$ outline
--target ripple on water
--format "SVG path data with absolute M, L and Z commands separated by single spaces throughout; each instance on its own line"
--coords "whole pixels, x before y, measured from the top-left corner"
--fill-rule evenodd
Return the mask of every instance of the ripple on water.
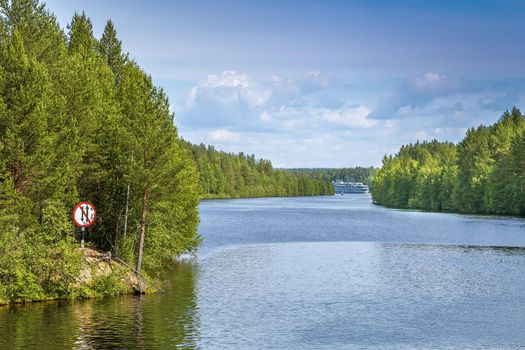
M 217 340 L 217 335 L 227 333 L 229 338 L 242 339 L 247 337 L 259 344 L 277 345 L 286 343 L 288 348 L 344 348 L 349 345 L 364 347 L 390 348 L 429 347 L 434 348 L 509 347 L 525 343 L 523 315 L 525 311 L 523 291 L 525 283 L 522 272 L 525 264 L 524 250 L 483 247 L 469 247 L 334 242 L 330 243 L 297 243 L 244 246 L 219 252 L 205 260 L 199 267 L 198 293 L 200 305 L 207 305 L 201 311 L 201 327 L 209 332 L 209 337 L 203 336 L 204 344 L 210 345 Z
M 515 349 L 525 346 L 525 253 L 525 219 L 483 217 L 391 210 L 372 205 L 368 196 L 335 196 L 308 198 L 270 198 L 202 202 L 200 231 L 206 240 L 197 261 L 178 264 L 173 271 L 167 271 L 168 293 L 141 297 L 128 296 L 88 301 L 46 303 L 0 308 L 0 349 L 320 349 Z

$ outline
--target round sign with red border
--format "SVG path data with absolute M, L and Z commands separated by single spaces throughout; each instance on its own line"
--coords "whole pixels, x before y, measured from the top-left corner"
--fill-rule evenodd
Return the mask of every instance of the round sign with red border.
M 74 208 L 72 217 L 74 222 L 76 226 L 81 227 L 87 227 L 91 226 L 94 222 L 96 218 L 96 211 L 95 207 L 92 203 L 88 202 L 80 202 Z

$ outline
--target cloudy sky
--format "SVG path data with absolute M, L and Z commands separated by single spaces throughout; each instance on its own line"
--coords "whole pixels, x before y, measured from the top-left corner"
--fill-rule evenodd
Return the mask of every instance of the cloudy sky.
M 525 105 L 525 28 L 522 17 L 525 12 L 525 0 L 430 0 L 282 1 L 166 1 L 48 0 L 48 6 L 64 28 L 74 12 L 85 11 L 92 20 L 96 36 L 100 36 L 107 19 L 112 18 L 124 47 L 168 94 L 181 136 L 193 142 L 210 144 L 227 151 L 251 153 L 271 160 L 277 167 L 331 167 L 379 165 L 384 154 L 395 153 L 401 144 L 428 139 L 459 141 L 468 127 L 495 122 L 504 110 Z

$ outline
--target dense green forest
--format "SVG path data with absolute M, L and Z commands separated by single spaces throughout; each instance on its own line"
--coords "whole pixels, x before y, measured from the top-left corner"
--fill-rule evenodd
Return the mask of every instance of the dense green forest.
M 469 213 L 483 213 L 525 216 L 525 118 L 516 107 L 510 111 L 506 111 L 496 123 L 490 126 L 481 126 L 469 129 L 464 139 L 456 145 L 452 143 L 433 141 L 406 145 L 394 156 L 384 156 L 382 167 L 374 177 L 372 195 L 375 202 L 386 206 L 430 210 L 445 210 Z
M 136 271 L 152 275 L 184 253 L 194 251 L 202 240 L 197 232 L 199 198 L 315 195 L 332 193 L 328 182 L 273 169 L 269 161 L 217 151 L 211 147 L 193 146 L 179 137 L 166 95 L 128 54 L 124 53 L 112 22 L 108 20 L 101 39 L 94 38 L 91 20 L 84 14 L 74 14 L 65 31 L 60 27 L 54 15 L 36 0 L 0 0 L 0 303 L 61 297 L 80 297 L 93 294 L 98 285 L 111 290 L 110 281 L 94 281 L 93 286 L 79 286 L 76 280 L 82 266 L 82 258 L 75 235 L 80 234 L 71 223 L 71 209 L 80 200 L 90 200 L 97 207 L 97 218 L 87 235 L 88 245 L 99 250 L 111 251 L 135 267 Z
M 75 14 L 65 32 L 59 26 L 54 16 L 36 0 L 1 0 L 0 8 L 0 302 L 79 296 L 89 293 L 74 282 L 81 266 L 81 258 L 73 233 L 71 210 L 79 200 L 90 200 L 97 208 L 97 222 L 88 230 L 88 244 L 102 250 L 111 250 L 136 267 L 152 274 L 162 265 L 173 260 L 181 253 L 194 250 L 201 240 L 197 233 L 198 217 L 198 174 L 190 151 L 178 136 L 165 94 L 135 62 L 123 53 L 113 25 L 109 20 L 99 41 L 94 37 L 90 20 L 85 14 Z
M 300 175 L 307 175 L 315 179 L 323 181 L 341 180 L 351 182 L 361 182 L 371 187 L 372 185 L 373 179 L 378 169 L 373 167 L 355 167 L 351 168 L 303 168 L 287 169 L 289 172 Z
M 228 198 L 251 197 L 290 196 L 326 195 L 333 194 L 333 187 L 328 179 L 318 178 L 305 174 L 295 174 L 288 171 L 274 169 L 270 161 L 262 159 L 256 159 L 254 155 L 234 154 L 215 150 L 213 146 L 197 145 L 186 144 L 191 148 L 199 173 L 199 190 L 203 198 Z

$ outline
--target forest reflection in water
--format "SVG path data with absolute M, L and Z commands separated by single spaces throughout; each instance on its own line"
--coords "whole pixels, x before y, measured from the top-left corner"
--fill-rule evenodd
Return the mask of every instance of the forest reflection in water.
M 111 349 L 116 348 L 135 349 L 160 348 L 194 348 L 198 338 L 198 316 L 195 290 L 196 276 L 194 263 L 189 262 L 177 264 L 169 274 L 167 293 L 142 296 L 124 296 L 109 298 L 78 301 L 59 301 L 38 303 L 8 307 L 0 307 L 0 349 Z
M 165 273 L 166 293 L 136 297 L 128 296 L 80 301 L 48 302 L 0 308 L 0 349 L 314 349 L 513 349 L 525 346 L 525 275 L 525 220 L 518 218 L 473 216 L 391 210 L 372 205 L 369 196 L 335 196 L 307 198 L 270 198 L 201 202 L 201 231 L 205 239 L 197 259 L 180 263 Z

